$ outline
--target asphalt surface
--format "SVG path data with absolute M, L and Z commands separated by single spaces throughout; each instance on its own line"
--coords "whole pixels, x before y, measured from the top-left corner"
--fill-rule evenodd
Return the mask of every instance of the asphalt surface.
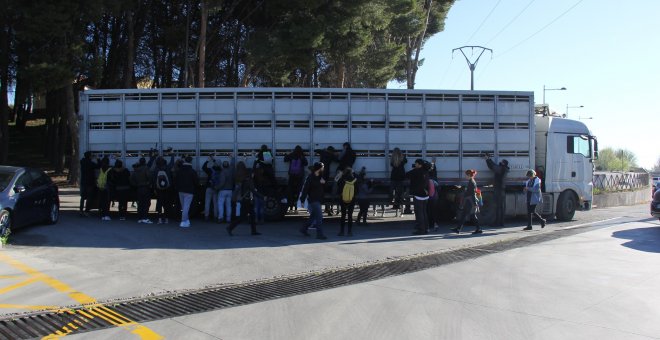
M 508 221 L 506 228 L 488 229 L 480 236 L 449 234 L 448 229 L 454 225 L 442 225 L 438 232 L 422 236 L 412 236 L 412 218 L 371 218 L 369 226 L 356 226 L 353 238 L 334 236 L 338 229 L 338 222 L 330 218 L 325 225 L 329 240 L 323 241 L 303 237 L 297 230 L 304 218 L 290 218 L 283 222 L 258 226 L 262 236 L 250 236 L 248 225 L 239 226 L 234 237 L 227 236 L 223 225 L 194 220 L 192 228 L 183 229 L 173 222 L 168 225 L 141 225 L 134 220 L 102 222 L 94 218 L 80 218 L 75 212 L 77 197 L 63 194 L 63 215 L 56 226 L 34 226 L 15 232 L 0 264 L 0 282 L 11 289 L 0 289 L 0 313 L 6 315 L 29 311 L 31 306 L 68 306 L 82 303 L 72 291 L 98 301 L 155 295 L 319 270 L 417 254 L 441 251 L 523 237 L 532 233 L 550 233 L 568 228 L 590 226 L 589 232 L 410 274 L 298 296 L 200 314 L 146 323 L 146 327 L 167 338 L 236 339 L 344 339 L 349 338 L 424 339 L 631 338 L 659 338 L 660 294 L 655 294 L 660 278 L 657 263 L 660 250 L 658 220 L 649 218 L 647 206 L 621 207 L 577 213 L 575 221 L 550 224 L 542 231 L 522 232 L 523 219 Z M 70 286 L 72 290 L 65 294 L 47 281 L 25 282 L 25 274 L 8 262 L 7 258 L 30 267 L 39 273 Z M 137 338 L 132 332 L 119 328 L 78 335 L 82 338 Z

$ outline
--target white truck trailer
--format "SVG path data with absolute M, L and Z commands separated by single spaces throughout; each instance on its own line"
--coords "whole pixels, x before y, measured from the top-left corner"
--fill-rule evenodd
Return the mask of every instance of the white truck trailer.
M 319 159 L 312 150 L 331 145 L 339 149 L 344 142 L 349 142 L 357 153 L 356 170 L 366 166 L 369 176 L 386 188 L 388 184 L 391 150 L 399 146 L 411 163 L 417 158 L 435 161 L 444 199 L 452 203 L 456 187 L 464 184 L 464 170 L 478 169 L 477 183 L 485 190 L 485 205 L 482 214 L 489 213 L 488 190 L 493 178 L 482 156 L 489 153 L 496 161 L 507 159 L 511 170 L 507 177 L 506 215 L 525 215 L 526 209 L 522 187 L 527 169 L 541 169 L 545 179 L 543 214 L 563 220 L 571 219 L 578 208 L 591 209 L 593 161 L 597 148 L 595 139 L 583 122 L 535 113 L 533 92 L 419 90 L 284 88 L 187 88 L 183 89 L 142 89 L 90 90 L 80 93 L 80 152 L 91 151 L 97 155 L 118 154 L 129 165 L 154 147 L 162 150 L 171 146 L 177 154 L 185 154 L 194 156 L 193 166 L 203 175 L 200 167 L 209 155 L 248 155 L 248 167 L 254 159 L 253 155 L 263 143 L 273 149 L 275 171 L 284 191 L 288 167 L 282 158 L 300 144 L 311 162 Z M 274 198 L 268 205 L 268 213 L 285 213 Z M 377 190 L 374 199 L 383 203 L 389 197 L 384 190 Z

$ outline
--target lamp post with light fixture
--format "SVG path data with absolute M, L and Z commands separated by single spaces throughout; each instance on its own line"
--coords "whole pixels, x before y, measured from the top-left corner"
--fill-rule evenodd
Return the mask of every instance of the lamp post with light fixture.
M 545 84 L 544 86 L 543 84 L 543 104 L 545 104 L 545 92 L 548 91 L 564 91 L 568 89 L 566 87 L 556 88 L 546 88 Z
M 575 106 L 569 106 L 567 103 L 566 108 L 565 114 L 567 119 L 568 117 L 568 109 L 571 108 L 584 108 L 584 106 L 583 105 Z

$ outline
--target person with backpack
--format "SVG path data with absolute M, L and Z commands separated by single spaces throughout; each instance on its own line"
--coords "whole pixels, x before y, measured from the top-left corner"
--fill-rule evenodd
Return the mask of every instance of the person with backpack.
M 255 188 L 253 176 L 245 166 L 243 162 L 237 163 L 236 184 L 233 193 L 232 200 L 238 204 L 240 204 L 240 213 L 237 208 L 236 216 L 226 228 L 227 233 L 231 236 L 234 236 L 233 231 L 237 225 L 246 220 L 250 223 L 252 236 L 262 235 L 256 230 L 256 219 L 254 205 L 255 197 L 262 195 Z M 261 167 L 259 171 L 264 171 Z
M 174 165 L 174 154 L 171 154 L 169 164 L 162 155 L 152 159 L 156 162 L 153 162 L 151 158 L 148 164 L 152 164 L 151 171 L 152 177 L 154 180 L 153 187 L 155 188 L 156 198 L 156 211 L 158 218 L 158 224 L 165 224 L 169 223 L 169 219 L 173 214 L 174 210 L 173 187 L 173 178 L 172 169 Z
M 148 214 L 151 202 L 152 188 L 151 189 L 152 182 L 151 173 L 149 169 L 145 157 L 140 157 L 138 164 L 130 178 L 131 184 L 137 188 L 137 196 L 138 200 L 137 204 L 138 214 L 138 223 L 152 224 L 153 222 L 148 218 Z
M 187 228 L 191 226 L 189 218 L 189 212 L 198 183 L 198 179 L 197 172 L 193 169 L 192 164 L 193 157 L 189 156 L 186 156 L 184 161 L 180 166 L 176 172 L 175 181 L 175 187 L 178 193 L 182 211 L 180 227 Z
M 367 225 L 367 217 L 370 205 L 369 195 L 373 189 L 373 180 L 368 180 L 366 174 L 366 168 L 363 166 L 360 172 L 357 177 L 357 191 L 356 195 L 357 199 L 357 203 L 359 207 L 359 211 L 355 223 L 358 224 Z
M 265 145 L 261 145 L 259 152 L 257 154 L 256 159 L 253 165 L 253 170 L 259 167 L 264 168 L 264 174 L 271 183 L 275 183 L 276 179 L 275 180 L 274 165 L 274 156 L 271 150 L 268 149 L 267 145 L 263 144 Z
M 289 154 L 284 157 L 284 162 L 289 162 L 288 179 L 288 201 L 289 211 L 297 210 L 296 203 L 302 186 L 305 173 L 304 169 L 308 166 L 308 161 L 304 154 L 302 147 L 300 145 L 296 145 L 295 149 Z
M 217 222 L 220 223 L 227 222 L 227 223 L 231 222 L 232 216 L 232 198 L 234 186 L 234 160 L 233 153 L 229 155 L 231 162 L 226 160 L 222 162 L 222 170 L 220 171 L 220 175 L 217 186 L 219 186 L 217 203 L 218 209 Z
M 205 198 L 204 217 L 207 222 L 210 218 L 211 208 L 213 209 L 213 215 L 217 220 L 218 214 L 218 206 L 217 202 L 220 180 L 221 165 L 217 164 L 213 156 L 211 154 L 203 165 L 202 170 L 206 173 L 207 177 L 205 193 Z M 212 166 L 209 168 L 209 163 Z
M 90 151 L 86 151 L 83 158 L 80 161 L 80 198 L 79 215 L 82 217 L 88 217 L 93 204 L 90 204 L 94 199 L 95 194 L 97 190 L 95 170 L 99 168 L 99 165 Z
M 305 236 L 309 236 L 308 230 L 311 226 L 316 228 L 316 239 L 325 240 L 327 239 L 323 232 L 322 225 L 323 217 L 321 209 L 321 205 L 323 198 L 325 181 L 322 176 L 324 168 L 324 164 L 321 162 L 316 162 L 310 169 L 311 173 L 307 178 L 302 189 L 300 199 L 303 203 L 306 199 L 308 202 L 308 209 L 310 213 L 309 222 L 302 227 L 299 231 Z
M 99 174 L 96 181 L 97 185 L 98 194 L 99 202 L 99 215 L 102 221 L 110 221 L 111 219 L 109 215 L 110 201 L 108 186 L 108 174 L 110 171 L 109 159 L 106 155 L 100 162 L 100 169 Z
M 121 160 L 117 159 L 112 169 L 108 174 L 108 185 L 110 189 L 111 195 L 118 203 L 118 212 L 119 220 L 124 221 L 127 216 L 128 197 L 129 197 L 131 188 L 130 183 L 130 171 L 123 166 L 123 162 Z
M 353 236 L 352 229 L 353 219 L 352 221 L 352 216 L 357 198 L 358 186 L 356 185 L 357 179 L 354 174 L 352 168 L 347 167 L 343 170 L 341 178 L 338 181 L 338 192 L 341 193 L 340 198 L 340 209 L 341 213 L 340 226 L 340 230 L 337 236 L 344 236 L 345 225 L 348 223 L 347 236 Z
M 410 171 L 406 173 L 406 177 L 410 180 L 410 192 L 413 196 L 414 210 L 416 222 L 416 229 L 413 233 L 413 235 L 423 235 L 428 233 L 428 216 L 427 212 L 428 188 L 429 170 L 425 165 L 425 161 L 421 159 L 417 159 L 413 165 L 414 168 Z
M 463 197 L 460 209 L 461 213 L 459 217 L 460 225 L 456 228 L 450 229 L 457 234 L 459 235 L 468 217 L 476 226 L 476 230 L 471 234 L 481 234 L 483 232 L 479 225 L 477 214 L 479 210 L 477 194 L 477 185 L 475 179 L 477 171 L 469 168 L 465 173 L 467 180 L 467 185 Z

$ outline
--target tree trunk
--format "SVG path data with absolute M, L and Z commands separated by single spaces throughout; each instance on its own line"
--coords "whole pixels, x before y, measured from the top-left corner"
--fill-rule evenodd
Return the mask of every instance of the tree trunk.
M 416 78 L 416 73 L 418 69 L 419 65 L 419 57 L 421 52 L 421 48 L 425 37 L 432 8 L 432 0 L 426 0 L 425 3 L 426 16 L 423 29 L 420 33 L 415 41 L 415 56 L 412 69 L 412 74 L 409 78 L 408 89 L 414 89 Z
M 8 120 L 9 116 L 8 99 L 10 51 L 10 28 L 8 23 L 2 17 L 3 21 L 0 25 L 0 163 L 4 164 L 8 161 L 9 146 L 9 137 Z
M 205 70 L 206 48 L 207 22 L 208 16 L 208 12 L 207 7 L 204 0 L 201 0 L 201 11 L 200 34 L 199 40 L 198 63 L 198 82 L 197 86 L 200 88 L 205 88 Z
M 124 77 L 123 88 L 134 88 L 134 75 L 135 53 L 135 34 L 134 30 L 135 26 L 135 22 L 134 18 L 133 11 L 129 9 L 126 13 L 127 37 L 127 47 L 126 64 L 124 70 Z
M 71 141 L 71 154 L 69 171 L 68 182 L 73 185 L 78 184 L 79 161 L 77 161 L 79 158 L 79 128 L 78 119 L 75 110 L 75 103 L 73 85 L 69 84 L 65 89 L 66 101 L 65 106 L 68 125 Z

